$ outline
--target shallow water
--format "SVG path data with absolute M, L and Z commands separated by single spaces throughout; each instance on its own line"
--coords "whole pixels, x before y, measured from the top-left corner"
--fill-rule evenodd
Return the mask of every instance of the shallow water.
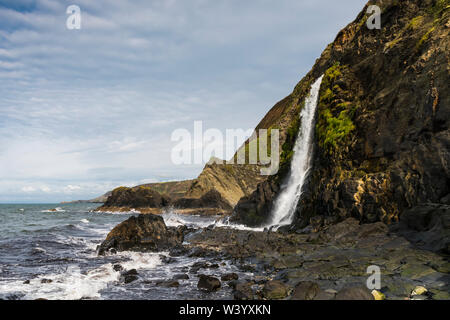
M 189 268 L 193 263 L 204 260 L 209 263 L 216 263 L 221 266 L 217 269 L 201 269 L 199 273 L 219 276 L 228 272 L 237 272 L 242 279 L 252 274 L 240 273 L 237 268 L 228 261 L 219 261 L 209 258 L 174 257 L 169 264 L 164 257 L 169 253 L 133 253 L 129 252 L 103 257 L 97 256 L 96 248 L 114 226 L 137 213 L 108 213 L 92 212 L 96 204 L 74 204 L 56 205 L 52 204 L 20 205 L 0 205 L 0 299 L 7 299 L 198 299 L 231 299 L 231 289 L 225 284 L 223 289 L 210 295 L 197 290 L 198 275 L 189 273 Z M 213 224 L 218 217 L 182 216 L 170 213 L 163 215 L 168 226 L 186 225 L 192 228 L 202 228 Z M 126 270 L 137 269 L 140 279 L 125 285 L 120 278 L 120 273 L 112 270 L 115 263 L 120 263 Z M 155 285 L 154 281 L 167 280 L 180 273 L 188 273 L 190 280 L 179 280 L 180 284 L 179 288 L 164 288 Z

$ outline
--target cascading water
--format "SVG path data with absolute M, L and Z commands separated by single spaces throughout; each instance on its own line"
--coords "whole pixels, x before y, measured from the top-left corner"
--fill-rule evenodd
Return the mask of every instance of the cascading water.
M 300 115 L 301 121 L 301 126 L 294 147 L 294 154 L 291 163 L 290 174 L 286 184 L 279 195 L 275 202 L 271 220 L 268 226 L 277 228 L 284 225 L 288 225 L 292 223 L 297 205 L 300 199 L 303 185 L 311 167 L 312 153 L 312 143 L 315 124 L 315 117 L 318 101 L 319 91 L 323 76 L 321 76 L 311 87 L 310 93 L 305 102 L 305 105 Z

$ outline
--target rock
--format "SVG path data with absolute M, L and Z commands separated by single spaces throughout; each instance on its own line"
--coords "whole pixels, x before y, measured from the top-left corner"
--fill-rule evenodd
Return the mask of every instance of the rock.
M 179 275 L 175 275 L 173 278 L 173 280 L 187 280 L 189 279 L 189 275 L 187 274 L 177 274 Z
M 363 287 L 352 287 L 350 288 L 345 288 L 339 291 L 336 295 L 335 299 L 338 300 L 374 300 L 374 298 L 371 293 L 367 288 Z
M 221 288 L 221 284 L 220 280 L 214 277 L 205 275 L 199 275 L 199 281 L 197 287 L 201 290 L 208 292 L 211 292 L 216 291 Z
M 174 207 L 184 209 L 207 208 L 216 208 L 221 209 L 227 211 L 231 211 L 232 207 L 230 203 L 224 199 L 220 193 L 214 189 L 209 191 L 203 195 L 199 198 L 180 198 L 174 202 Z
M 50 279 L 41 279 L 41 283 L 46 284 L 51 283 L 54 281 Z
M 240 199 L 234 209 L 233 215 L 231 219 L 232 222 L 241 223 L 250 226 L 259 226 L 264 224 L 269 218 L 272 207 L 272 203 L 276 196 L 279 190 L 279 186 L 276 182 L 269 179 L 269 180 L 260 183 L 253 193 Z
M 117 272 L 123 271 L 123 267 L 119 264 L 116 264 L 113 266 L 113 270 Z
M 106 239 L 100 246 L 99 251 L 99 255 L 103 255 L 112 249 L 119 251 L 127 251 L 154 252 L 168 250 L 178 245 L 182 244 L 184 237 L 184 227 L 180 227 L 176 229 L 171 228 L 167 228 L 162 217 L 150 214 L 145 215 L 140 215 L 137 217 L 133 216 L 128 219 L 117 226 L 109 233 Z
M 428 291 L 425 287 L 421 286 L 418 286 L 412 291 L 411 296 L 415 296 L 422 295 L 426 294 Z
M 180 286 L 180 283 L 177 281 L 171 280 L 167 280 L 169 281 L 164 281 L 156 282 L 156 285 L 161 287 L 172 288 L 176 288 Z
M 235 300 L 252 300 L 254 299 L 254 295 L 252 287 L 252 283 L 248 282 L 244 282 L 246 283 L 237 283 L 233 294 Z
M 239 278 L 239 276 L 235 273 L 230 273 L 228 274 L 222 275 L 221 280 L 223 281 L 227 281 L 238 280 Z
M 276 280 L 271 280 L 273 281 L 269 281 L 264 285 L 262 293 L 264 298 L 271 300 L 276 300 L 283 299 L 287 297 L 289 293 L 289 287 L 285 284 L 283 282 Z
M 133 188 L 121 187 L 114 189 L 111 194 L 107 199 L 103 206 L 98 209 L 102 211 L 102 208 L 111 208 L 115 207 L 118 208 L 122 207 L 139 209 L 137 208 L 161 208 L 170 205 L 171 200 L 167 195 L 162 195 L 156 191 L 149 187 L 143 186 Z
M 335 299 L 336 293 L 331 291 L 326 291 L 320 290 L 314 298 L 314 300 L 318 300 L 322 301 L 333 300 Z
M 138 276 L 136 275 L 125 275 L 124 277 L 123 275 L 123 280 L 125 284 L 131 283 L 132 282 L 138 280 Z
M 121 278 L 122 278 L 124 283 L 127 284 L 137 280 L 138 278 L 138 273 L 136 269 L 130 269 L 132 270 L 124 271 L 121 274 Z
M 293 300 L 314 300 L 314 299 L 318 294 L 321 291 L 319 285 L 313 282 L 307 281 L 303 282 L 301 282 L 295 286 L 294 291 L 291 298 Z
M 376 290 L 373 290 L 371 293 L 375 300 L 384 300 L 386 299 L 385 295 L 381 292 Z
M 25 284 L 30 284 L 30 280 L 26 280 L 22 283 Z
M 406 211 L 400 218 L 399 230 L 398 232 L 410 241 L 414 243 L 421 248 L 446 254 L 450 254 L 450 205 L 430 204 L 422 204 Z

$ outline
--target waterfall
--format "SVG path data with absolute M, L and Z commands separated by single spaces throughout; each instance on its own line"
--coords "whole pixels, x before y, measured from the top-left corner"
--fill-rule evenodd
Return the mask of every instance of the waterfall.
M 300 199 L 303 185 L 311 167 L 313 144 L 313 139 L 315 123 L 315 117 L 318 101 L 319 91 L 323 76 L 321 76 L 312 86 L 309 95 L 305 101 L 305 105 L 300 115 L 301 123 L 299 131 L 293 151 L 294 151 L 288 180 L 275 201 L 271 220 L 268 227 L 273 226 L 277 228 L 284 225 L 288 225 L 292 223 L 297 205 Z

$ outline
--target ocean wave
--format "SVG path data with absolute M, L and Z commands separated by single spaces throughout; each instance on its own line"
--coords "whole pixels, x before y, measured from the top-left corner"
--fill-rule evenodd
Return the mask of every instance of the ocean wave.
M 31 280 L 26 284 L 22 281 L 15 280 L 11 281 L 2 281 L 0 284 L 0 293 L 2 296 L 15 295 L 21 296 L 26 300 L 32 300 L 42 298 L 55 300 L 102 299 L 101 291 L 107 288 L 109 284 L 119 281 L 121 273 L 114 271 L 112 263 L 108 263 L 91 270 L 83 272 L 77 265 L 71 265 L 63 272 L 42 275 L 36 278 Z M 117 254 L 117 256 L 126 260 L 120 264 L 127 270 L 134 269 L 140 270 L 145 269 L 153 269 L 162 263 L 159 254 L 153 253 L 141 253 L 125 252 Z
M 57 207 L 53 209 L 48 209 L 40 211 L 43 213 L 52 213 L 59 212 L 63 213 L 61 212 L 65 212 L 67 211 L 59 207 Z

